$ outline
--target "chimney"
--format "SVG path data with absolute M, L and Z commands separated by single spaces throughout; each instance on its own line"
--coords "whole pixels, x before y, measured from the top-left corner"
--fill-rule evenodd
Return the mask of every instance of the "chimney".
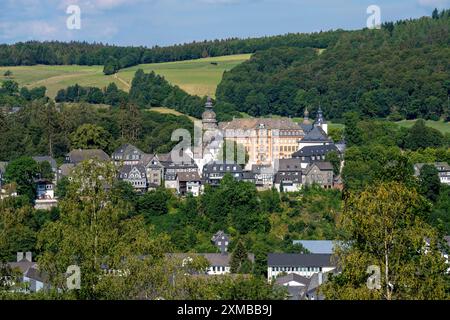
M 17 262 L 21 262 L 19 261 L 23 260 L 24 256 L 23 252 L 17 252 Z
M 32 252 L 26 252 L 26 254 L 25 259 L 30 262 L 32 262 Z

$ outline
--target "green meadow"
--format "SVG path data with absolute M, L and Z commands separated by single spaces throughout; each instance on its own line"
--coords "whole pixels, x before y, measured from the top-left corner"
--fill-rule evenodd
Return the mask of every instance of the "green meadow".
M 31 88 L 41 86 L 47 87 L 47 95 L 54 98 L 59 90 L 75 84 L 102 88 L 108 85 L 109 83 L 114 82 L 123 90 L 128 91 L 135 72 L 140 68 L 147 72 L 153 71 L 163 76 L 171 83 L 179 86 L 190 94 L 215 96 L 216 87 L 220 83 L 223 73 L 229 70 L 250 58 L 251 54 L 237 55 L 166 63 L 144 64 L 121 70 L 117 75 L 105 76 L 103 73 L 103 66 L 80 66 L 76 65 L 66 66 L 54 66 L 40 65 L 32 66 L 0 67 L 0 81 L 8 79 L 2 75 L 9 69 L 13 74 L 9 79 L 16 81 L 21 86 L 26 86 Z

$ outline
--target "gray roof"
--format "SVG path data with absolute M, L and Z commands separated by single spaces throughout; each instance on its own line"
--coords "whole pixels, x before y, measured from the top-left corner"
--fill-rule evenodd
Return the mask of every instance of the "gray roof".
M 66 176 L 70 175 L 71 172 L 75 166 L 76 165 L 69 163 L 65 163 L 67 164 L 62 164 L 59 169 L 60 171 L 61 176 L 65 177 Z
M 292 242 L 294 243 L 292 244 L 300 244 L 311 253 L 314 254 L 331 254 L 333 253 L 334 243 L 332 240 L 296 240 Z
M 314 162 L 308 166 L 308 172 L 315 166 L 316 166 L 322 171 L 331 171 L 333 170 L 333 166 L 330 162 L 326 162 L 320 161 L 322 162 Z
M 308 286 L 310 281 L 310 279 L 299 275 L 295 273 L 291 273 L 277 278 L 274 282 L 278 285 L 284 285 L 292 281 L 294 281 L 301 284 L 305 286 Z
M 320 156 L 325 155 L 333 151 L 340 153 L 337 147 L 333 144 L 327 144 L 329 145 L 311 146 L 306 146 L 301 149 L 293 154 L 292 157 L 295 158 L 307 157 L 316 156 Z
M 243 179 L 246 180 L 255 180 L 255 173 L 254 173 L 250 171 L 244 171 L 243 174 Z
M 146 173 L 145 167 L 142 165 L 136 164 L 138 165 L 123 165 L 120 169 L 119 171 L 121 175 L 126 173 L 127 174 L 128 174 L 133 170 L 136 168 L 141 174 L 144 173 Z
M 296 254 L 274 253 L 268 253 L 268 266 L 284 266 L 289 267 L 293 266 L 314 267 L 322 267 L 333 266 L 331 260 L 332 254 Z
M 194 182 L 201 181 L 201 178 L 197 172 L 179 172 L 178 174 L 177 172 L 178 178 L 178 180 L 182 182 Z
M 145 153 L 135 146 L 127 143 L 128 144 L 124 144 L 117 149 L 116 149 L 112 155 L 112 158 L 119 157 L 123 159 L 121 160 L 134 160 L 132 159 L 128 159 L 126 158 L 127 156 L 135 154 L 140 156 L 140 157 Z
M 18 269 L 24 274 L 31 268 L 35 266 L 36 264 L 36 262 L 31 262 L 25 258 L 18 262 L 11 262 L 7 263 L 10 268 L 13 269 Z
M 203 167 L 203 172 L 206 173 L 212 173 L 210 172 L 219 173 L 232 173 L 230 172 L 238 173 L 242 173 L 243 171 L 240 165 L 239 164 L 231 163 L 222 163 L 212 162 Z
M 279 171 L 275 176 L 275 184 L 279 184 L 283 183 L 283 185 L 301 184 L 302 182 L 302 175 L 301 171 Z
M 280 159 L 278 163 L 278 171 L 301 171 L 301 161 L 297 158 L 292 158 L 290 159 Z
M 321 127 L 317 126 L 316 126 L 300 141 L 303 142 L 331 142 L 324 130 Z
M 32 159 L 39 163 L 41 163 L 47 161 L 51 165 L 52 169 L 56 171 L 57 169 L 57 165 L 56 160 L 49 156 L 36 156 Z
M 48 274 L 44 272 L 39 270 L 36 265 L 28 269 L 28 270 L 25 274 L 25 276 L 31 279 L 44 283 L 48 283 L 49 281 L 49 276 Z
M 95 159 L 103 161 L 109 161 L 110 159 L 108 155 L 102 150 L 98 149 L 86 149 L 84 150 L 80 149 L 76 149 L 78 150 L 73 150 L 67 154 L 67 156 L 70 160 L 71 163 L 77 164 L 82 162 L 86 160 Z

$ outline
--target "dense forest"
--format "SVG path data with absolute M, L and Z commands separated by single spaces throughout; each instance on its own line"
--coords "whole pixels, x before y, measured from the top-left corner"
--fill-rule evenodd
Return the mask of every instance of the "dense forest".
M 239 111 L 246 112 L 253 116 L 273 114 L 289 116 L 301 116 L 304 108 L 312 106 L 313 112 L 321 104 L 327 117 L 332 119 L 341 118 L 346 111 L 357 111 L 365 117 L 378 118 L 390 117 L 392 120 L 422 118 L 437 120 L 442 117 L 450 117 L 448 101 L 450 92 L 450 11 L 419 19 L 384 24 L 381 30 L 363 30 L 341 33 L 338 41 L 321 51 L 310 48 L 273 48 L 255 54 L 252 59 L 227 72 L 217 91 L 217 100 L 234 104 Z
M 244 53 L 252 53 L 274 47 L 288 46 L 326 48 L 331 44 L 336 42 L 341 31 L 335 32 L 324 32 L 309 34 L 291 34 L 258 38 L 240 39 L 236 38 L 189 43 L 164 47 L 156 46 L 152 48 L 138 47 L 121 47 L 98 43 L 91 44 L 84 42 L 73 42 L 67 43 L 54 41 L 50 42 L 41 42 L 33 41 L 8 45 L 0 45 L 0 66 L 32 65 L 40 64 L 49 65 L 105 65 L 105 73 L 110 74 L 120 69 L 143 63 L 155 63 L 186 60 Z

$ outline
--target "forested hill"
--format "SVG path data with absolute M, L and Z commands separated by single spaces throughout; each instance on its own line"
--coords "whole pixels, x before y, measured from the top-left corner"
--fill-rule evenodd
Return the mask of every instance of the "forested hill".
M 450 115 L 448 98 L 450 91 L 450 9 L 420 19 L 384 24 L 381 30 L 363 30 L 340 33 L 339 40 L 332 44 L 325 50 L 319 52 L 312 48 L 274 48 L 257 53 L 248 61 L 227 72 L 217 90 L 217 99 L 222 102 L 233 104 L 240 111 L 255 116 L 274 114 L 286 116 L 301 116 L 306 105 L 314 112 L 321 104 L 327 117 L 332 119 L 341 118 L 344 112 L 357 111 L 364 117 L 379 118 L 389 117 L 393 120 L 409 119 L 421 117 L 436 120 L 442 117 L 449 119 Z
M 91 44 L 84 42 L 39 42 L 35 41 L 10 45 L 0 45 L 0 66 L 31 65 L 39 64 L 50 65 L 105 65 L 105 74 L 113 73 L 119 69 L 143 63 L 153 63 L 177 61 L 245 53 L 253 53 L 259 50 L 263 50 L 273 47 L 288 46 L 326 48 L 337 41 L 340 31 L 334 32 L 330 31 L 310 34 L 290 34 L 259 38 L 239 39 L 235 38 L 229 39 L 189 43 L 171 46 L 147 48 L 143 47 L 122 47 L 103 44 Z

